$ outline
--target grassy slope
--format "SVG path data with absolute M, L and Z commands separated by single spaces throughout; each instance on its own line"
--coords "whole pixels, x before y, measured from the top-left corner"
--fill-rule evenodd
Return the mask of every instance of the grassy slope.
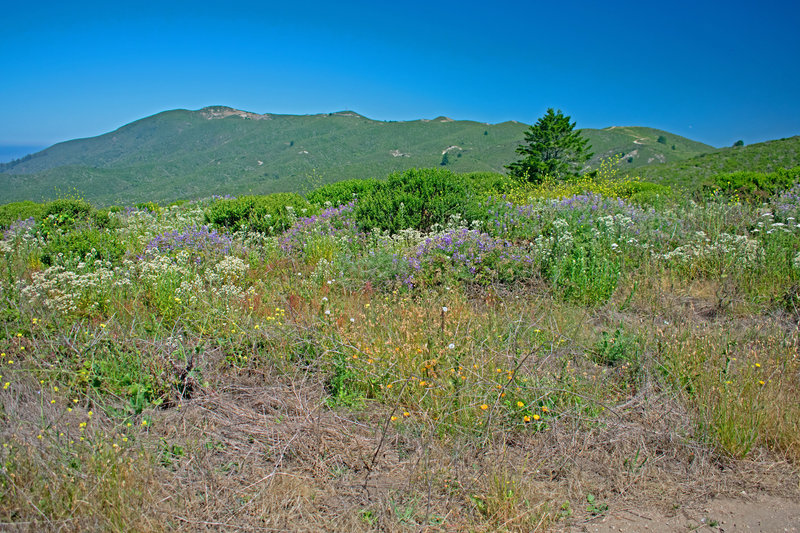
M 237 115 L 210 119 L 211 112 L 233 113 L 227 108 L 208 108 L 199 111 L 173 110 L 136 121 L 113 132 L 93 138 L 68 141 L 49 148 L 24 161 L 0 167 L 0 201 L 43 200 L 76 191 L 97 204 L 128 203 L 147 200 L 166 201 L 220 194 L 266 193 L 309 190 L 321 184 L 351 178 L 382 177 L 391 172 L 412 167 L 437 167 L 448 147 L 448 168 L 454 171 L 503 171 L 504 165 L 516 159 L 515 149 L 522 140 L 527 124 L 509 122 L 493 125 L 469 121 L 453 121 L 443 118 L 403 122 L 377 122 L 351 112 L 303 116 L 267 115 L 244 118 Z M 596 166 L 602 158 L 617 154 L 625 154 L 624 168 L 629 168 L 690 157 L 714 148 L 657 129 L 626 127 L 584 131 L 596 155 L 590 164 Z M 660 134 L 668 138 L 666 146 L 655 141 Z
M 800 135 L 790 138 L 771 141 L 735 148 L 724 148 L 712 153 L 702 154 L 690 159 L 675 162 L 659 167 L 638 168 L 633 173 L 649 181 L 692 188 L 700 184 L 703 180 L 717 174 L 741 171 L 754 171 L 771 172 L 781 168 L 790 168 L 800 165 Z
M 600 160 L 617 155 L 621 156 L 623 169 L 627 169 L 682 160 L 716 150 L 711 146 L 657 129 L 642 127 L 610 127 L 600 130 L 583 130 L 585 134 L 591 138 L 595 156 L 592 160 L 596 165 Z M 659 143 L 658 140 L 662 135 L 665 139 L 666 143 Z

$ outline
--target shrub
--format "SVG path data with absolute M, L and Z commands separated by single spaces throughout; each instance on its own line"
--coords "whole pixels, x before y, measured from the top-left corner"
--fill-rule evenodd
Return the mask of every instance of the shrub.
M 148 202 L 142 202 L 135 204 L 135 208 L 142 210 L 146 210 L 152 213 L 158 213 L 161 209 L 159 205 L 155 202 L 150 201 Z
M 355 208 L 355 216 L 358 226 L 363 230 L 370 230 L 376 228 L 393 233 L 406 229 L 416 229 L 420 231 L 428 231 L 436 224 L 445 225 L 452 215 L 460 214 L 466 220 L 482 218 L 477 196 L 468 185 L 468 180 L 445 169 L 411 169 L 406 171 L 390 175 L 386 182 L 379 183 L 358 202 Z
M 125 254 L 126 248 L 116 235 L 96 228 L 83 228 L 64 233 L 54 232 L 50 234 L 47 244 L 42 250 L 41 260 L 43 264 L 48 265 L 56 264 L 56 258 L 60 255 L 67 259 L 80 261 L 84 260 L 89 256 L 96 260 L 108 261 L 115 263 Z
M 73 224 L 77 221 L 88 219 L 94 210 L 92 206 L 84 200 L 75 198 L 61 198 L 53 201 L 45 205 L 43 216 L 45 218 L 51 217 L 55 225 L 60 226 L 69 226 Z
M 42 216 L 43 221 L 48 226 L 66 229 L 74 227 L 78 222 L 91 222 L 96 226 L 102 228 L 110 227 L 111 219 L 107 211 L 99 211 L 88 202 L 82 199 L 76 198 L 61 198 L 45 204 Z
M 264 196 L 246 196 L 233 199 L 221 199 L 214 202 L 206 211 L 204 215 L 206 222 L 218 227 L 225 227 L 234 231 L 251 231 L 272 234 L 280 233 L 291 227 L 297 216 L 315 214 L 318 210 L 302 197 L 294 193 L 278 193 Z
M 654 207 L 662 207 L 668 201 L 675 197 L 671 187 L 650 182 L 632 181 L 621 182 L 618 188 L 618 198 L 628 198 L 632 203 Z
M 735 196 L 744 201 L 753 202 L 760 202 L 765 201 L 771 196 L 782 191 L 787 190 L 800 181 L 800 167 L 795 167 L 791 169 L 780 169 L 775 172 L 768 173 L 748 171 L 743 171 L 716 175 L 708 182 L 704 184 L 702 189 L 705 196 L 709 196 L 718 193 Z
M 45 205 L 29 201 L 21 201 L 7 204 L 0 206 L 0 227 L 7 228 L 19 220 L 24 220 L 32 217 L 36 219 L 41 219 L 45 209 Z
M 346 204 L 371 192 L 381 182 L 374 179 L 350 179 L 329 184 L 313 191 L 307 195 L 308 202 L 322 206 L 329 201 L 332 207 L 336 207 Z
M 475 192 L 493 194 L 507 194 L 521 185 L 514 177 L 503 174 L 491 172 L 472 172 L 470 173 L 465 173 L 461 175 L 467 182 L 468 187 Z

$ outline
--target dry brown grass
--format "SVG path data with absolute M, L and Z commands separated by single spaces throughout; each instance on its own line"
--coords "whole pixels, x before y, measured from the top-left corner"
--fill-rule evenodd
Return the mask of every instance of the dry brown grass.
M 476 291 L 468 297 L 448 296 L 448 313 L 442 324 L 441 302 L 395 299 L 359 291 L 339 297 L 337 321 L 323 324 L 318 309 L 302 299 L 289 300 L 283 326 L 248 332 L 241 340 L 200 351 L 193 363 L 204 372 L 188 393 L 184 379 L 169 401 L 134 417 L 130 428 L 111 412 L 117 399 L 80 394 L 78 403 L 34 377 L 56 372 L 57 351 L 43 339 L 26 339 L 28 353 L 36 352 L 49 370 L 26 373 L 23 351 L 10 389 L 1 391 L 0 437 L 14 449 L 3 448 L 2 527 L 15 530 L 105 531 L 537 531 L 578 527 L 594 518 L 593 511 L 655 509 L 666 515 L 718 496 L 762 492 L 793 499 L 800 498 L 798 482 L 797 338 L 787 323 L 775 324 L 771 317 L 738 317 L 727 309 L 720 316 L 698 312 L 698 302 L 681 297 L 686 287 L 658 287 L 664 314 L 641 308 L 652 285 L 630 298 L 621 288 L 613 305 L 592 309 L 563 305 L 535 292 L 535 287 Z M 706 418 L 732 401 L 719 386 L 719 369 L 733 353 L 750 364 L 731 374 L 736 393 L 759 403 L 761 437 L 742 459 L 719 443 L 719 420 Z M 379 372 L 364 363 L 370 357 L 396 372 L 398 388 L 379 397 L 367 395 L 351 406 L 330 401 L 328 357 L 336 351 L 361 357 L 353 367 L 369 379 Z M 536 398 L 552 398 L 559 410 L 539 432 L 501 415 L 502 391 L 494 382 L 514 369 L 538 382 L 527 386 Z M 137 347 L 164 384 L 180 374 L 177 351 L 194 352 L 191 338 L 127 339 L 123 331 L 107 334 Z M 449 339 L 459 339 L 468 378 L 458 394 L 447 388 L 439 397 L 421 388 L 403 392 L 402 383 L 415 376 L 447 383 L 429 361 L 446 356 Z M 631 364 L 596 364 L 598 333 L 619 327 L 642 339 L 639 358 Z M 681 377 L 690 377 L 701 394 L 688 395 Z M 447 418 L 452 405 L 466 415 Z M 66 443 L 82 436 L 87 443 L 69 447 Z M 770 385 L 754 387 L 763 374 Z M 700 291 L 694 297 L 711 299 L 711 293 Z M 94 413 L 84 432 L 78 427 Z

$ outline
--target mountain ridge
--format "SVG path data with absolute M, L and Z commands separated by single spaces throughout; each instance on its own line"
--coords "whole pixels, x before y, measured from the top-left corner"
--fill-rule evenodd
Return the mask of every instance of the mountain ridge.
M 511 120 L 495 124 L 441 117 L 403 121 L 377 121 L 350 110 L 308 115 L 255 113 L 226 106 L 208 106 L 198 110 L 174 109 L 145 117 L 98 136 L 64 141 L 24 158 L 0 166 L 0 202 L 49 199 L 73 190 L 99 204 L 138 202 L 143 200 L 166 201 L 218 194 L 259 194 L 306 190 L 315 185 L 351 178 L 383 177 L 389 173 L 411 167 L 445 166 L 456 172 L 479 171 L 504 172 L 504 166 L 518 158 L 516 151 L 529 125 Z M 616 127 L 602 130 L 584 129 L 596 155 L 591 164 L 597 166 L 602 158 L 621 156 L 627 169 L 685 158 L 716 149 L 665 131 L 640 127 Z M 667 138 L 667 144 L 656 142 L 659 137 Z

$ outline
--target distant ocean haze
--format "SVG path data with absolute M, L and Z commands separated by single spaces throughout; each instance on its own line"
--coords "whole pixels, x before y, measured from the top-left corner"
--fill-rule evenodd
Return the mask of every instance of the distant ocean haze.
M 47 145 L 0 145 L 0 163 L 6 163 L 23 157 L 27 155 L 35 153 L 44 149 Z

